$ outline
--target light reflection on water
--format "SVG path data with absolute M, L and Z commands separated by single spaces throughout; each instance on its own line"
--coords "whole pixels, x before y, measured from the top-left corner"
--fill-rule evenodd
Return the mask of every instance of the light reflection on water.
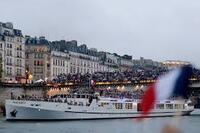
M 64 121 L 58 122 L 60 121 L 44 122 L 9 122 L 5 121 L 5 118 L 1 117 L 0 120 L 0 133 L 36 133 L 34 132 L 41 133 L 159 133 L 162 127 L 167 124 L 172 123 L 178 120 L 175 118 L 170 117 L 154 118 L 148 118 L 141 122 L 138 122 L 134 119 L 124 119 L 102 120 L 95 120 L 73 121 Z M 199 133 L 200 131 L 200 115 L 192 115 L 190 116 L 184 116 L 180 117 L 176 126 L 180 128 L 183 133 Z M 198 110 L 197 113 L 200 114 L 200 110 Z

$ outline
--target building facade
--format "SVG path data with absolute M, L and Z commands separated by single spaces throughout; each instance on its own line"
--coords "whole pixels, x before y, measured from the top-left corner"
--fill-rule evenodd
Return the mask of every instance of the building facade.
M 4 56 L 4 49 L 5 43 L 4 45 L 5 41 L 4 43 L 4 37 L 2 36 L 0 36 L 0 81 L 3 81 L 4 74 L 3 73 L 4 68 L 5 64 L 5 62 L 4 59 L 5 61 Z
M 128 55 L 123 55 L 125 56 L 120 56 L 118 59 L 119 69 L 121 72 L 125 71 L 129 71 L 133 70 L 133 63 L 132 56 Z
M 5 23 L 0 22 L 0 51 L 2 71 L 1 73 L 2 77 L 1 79 L 3 82 L 16 83 L 20 83 L 25 82 L 26 77 L 25 74 L 25 40 L 22 34 L 21 30 L 15 29 L 13 28 L 13 24 L 9 22 Z
M 168 60 L 161 63 L 163 64 L 163 65 L 169 69 L 171 69 L 182 66 L 192 64 L 190 62 L 177 60 Z
M 51 73 L 50 80 L 57 76 L 58 75 L 62 74 L 66 74 L 70 73 L 70 62 L 69 53 L 65 52 L 57 51 L 51 51 L 51 55 L 50 62 Z
M 78 73 L 84 74 L 87 73 L 93 73 L 99 71 L 106 71 L 106 67 L 103 65 L 99 63 L 99 59 L 98 52 L 95 48 L 90 48 L 89 50 L 85 44 L 78 46 L 77 41 L 74 40 L 70 41 L 60 40 L 62 41 L 56 41 L 52 42 L 51 47 L 53 50 L 62 51 L 60 52 L 65 52 L 69 53 L 70 62 L 70 66 L 69 73 L 73 73 L 71 74 Z
M 133 62 L 133 67 L 136 68 L 142 68 L 140 67 L 144 68 L 148 68 L 159 67 L 164 67 L 162 62 L 154 61 L 151 59 L 146 59 L 142 57 L 139 58 L 141 59 L 134 59 Z
M 96 56 L 89 55 L 76 52 L 69 51 L 70 57 L 70 73 L 79 73 L 83 74 L 88 73 L 93 73 L 99 71 L 100 71 L 101 67 L 100 69 L 101 65 L 100 67 L 98 60 L 99 62 L 99 58 Z
M 44 80 L 44 81 L 48 79 L 51 75 L 51 66 L 50 68 L 51 55 L 49 45 L 49 41 L 45 39 L 45 37 L 34 38 L 27 36 L 26 37 L 26 67 L 27 73 L 28 75 L 32 75 L 32 79 L 28 79 L 31 80 L 28 82 L 34 82 L 38 80 Z
M 106 52 L 99 52 L 99 64 L 103 66 L 102 67 L 106 70 L 103 71 L 108 72 L 113 72 L 120 71 L 119 66 L 119 61 L 118 61 L 120 57 L 115 54 L 113 54 Z

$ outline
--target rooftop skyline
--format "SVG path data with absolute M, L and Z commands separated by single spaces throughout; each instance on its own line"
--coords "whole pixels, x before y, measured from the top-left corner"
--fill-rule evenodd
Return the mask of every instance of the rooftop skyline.
M 149 1 L 146 0 L 138 1 L 127 0 L 123 1 L 109 0 L 111 1 L 99 0 L 94 1 L 92 0 L 84 0 L 86 1 L 78 0 L 74 1 L 66 0 L 42 0 L 44 1 L 36 0 L 28 0 L 30 1 L 22 0 L 15 1 L 9 0 L 1 0 L 2 5 L 0 15 L 0 21 L 5 22 L 13 22 L 15 28 L 22 30 L 23 35 L 40 36 L 46 36 L 47 39 L 51 41 L 64 39 L 65 40 L 77 40 L 81 44 L 86 44 L 90 47 L 96 48 L 100 51 L 105 51 L 122 55 L 126 54 L 133 55 L 133 58 L 145 57 L 160 61 L 169 60 L 181 60 L 193 62 L 196 66 L 200 66 L 200 61 L 198 56 L 200 45 L 199 46 L 200 41 L 199 37 L 200 33 L 200 16 L 198 15 L 200 2 L 196 0 L 192 2 L 188 1 L 180 0 L 175 1 L 171 0 L 167 1 L 161 1 L 157 0 Z

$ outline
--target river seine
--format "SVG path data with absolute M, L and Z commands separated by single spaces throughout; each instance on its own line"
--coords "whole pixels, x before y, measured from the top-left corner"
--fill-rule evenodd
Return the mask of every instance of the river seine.
M 196 110 L 191 116 L 182 116 L 177 118 L 173 117 L 152 118 L 148 118 L 141 122 L 139 122 L 134 119 L 124 119 L 102 120 L 95 120 L 73 121 L 64 121 L 38 122 L 11 122 L 5 121 L 5 117 L 0 117 L 0 133 L 160 133 L 161 129 L 164 126 L 168 124 L 174 125 L 180 129 L 182 133 L 200 133 L 200 110 Z

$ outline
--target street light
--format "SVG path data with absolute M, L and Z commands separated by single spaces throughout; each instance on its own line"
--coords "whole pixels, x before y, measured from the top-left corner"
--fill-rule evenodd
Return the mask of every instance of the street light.
M 29 77 L 29 73 L 28 70 L 25 71 L 26 79 L 26 85 Z

